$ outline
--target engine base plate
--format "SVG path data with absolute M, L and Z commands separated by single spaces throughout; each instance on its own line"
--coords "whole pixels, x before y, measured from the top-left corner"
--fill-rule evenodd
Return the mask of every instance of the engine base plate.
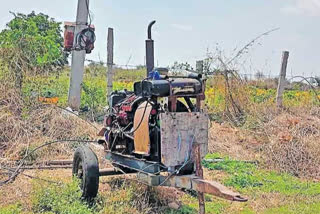
M 140 172 L 142 172 L 154 174 L 158 174 L 162 168 L 161 164 L 157 162 L 148 161 L 143 159 L 139 159 L 133 156 L 125 155 L 122 154 L 109 151 L 106 151 L 106 159 L 110 160 L 113 164 L 117 166 L 122 167 Z

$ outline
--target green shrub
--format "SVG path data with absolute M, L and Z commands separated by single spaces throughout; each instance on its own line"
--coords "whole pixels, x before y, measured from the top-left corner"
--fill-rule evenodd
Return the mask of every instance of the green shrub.
M 0 207 L 0 213 L 3 214 L 18 214 L 22 213 L 22 208 L 20 203 L 15 204 L 2 207 Z
M 216 162 L 212 162 L 204 160 L 203 163 L 204 166 L 209 169 L 216 170 L 222 170 L 232 174 L 235 173 L 244 173 L 252 171 L 256 168 L 256 165 L 252 163 L 248 163 L 240 161 L 232 160 L 230 158 L 226 157 L 227 158 L 223 158 L 223 160 Z M 216 159 L 220 157 L 219 154 L 212 154 L 206 156 L 206 159 Z
M 44 184 L 34 184 L 34 190 L 32 196 L 33 211 L 36 213 L 43 213 L 68 214 L 73 214 L 77 213 L 82 214 L 89 214 L 94 213 L 93 208 L 90 208 L 88 204 L 81 199 L 81 192 L 79 188 L 78 182 L 75 180 L 70 183 L 61 186 L 56 184 L 52 184 L 48 185 Z
M 222 170 L 227 172 L 232 175 L 225 182 L 226 185 L 230 186 L 234 186 L 240 188 L 244 188 L 249 186 L 253 187 L 261 185 L 256 177 L 252 176 L 252 174 L 255 169 L 255 164 L 242 162 L 240 161 L 232 160 L 228 158 L 224 158 L 222 161 L 215 163 L 211 163 L 207 161 L 204 161 L 204 166 L 212 170 Z M 217 158 L 217 156 L 214 157 Z
M 170 209 L 169 209 L 164 212 L 167 214 L 195 214 L 199 212 L 196 209 L 186 205 L 185 205 L 183 206 L 178 210 Z
M 147 213 L 163 213 L 162 210 L 164 204 L 162 200 L 159 198 L 157 193 L 154 188 L 146 186 L 136 182 L 119 179 L 112 179 L 109 184 L 113 191 L 109 191 L 105 196 L 106 200 L 105 201 L 104 208 L 101 213 L 106 214 L 119 214 L 124 213 L 122 214 L 130 213 L 134 214 Z
M 233 186 L 239 188 L 239 189 L 249 187 L 257 187 L 262 185 L 262 184 L 257 177 L 250 175 L 252 174 L 246 173 L 240 173 L 233 176 L 232 176 L 225 181 L 225 184 L 228 186 Z
M 119 81 L 134 82 L 144 80 L 142 79 L 146 78 L 146 69 L 128 69 L 130 70 L 121 69 L 117 68 L 119 69 L 115 69 L 115 73 L 114 78 L 115 81 Z
M 36 14 L 34 11 L 29 14 L 16 13 L 16 14 L 12 13 L 14 17 L 0 33 L 0 48 L 6 49 L 6 52 L 2 54 L 3 58 L 8 60 L 9 64 L 27 65 L 27 69 L 36 71 L 36 72 L 55 69 L 63 67 L 63 65 L 67 64 L 67 59 L 68 55 L 63 51 L 63 39 L 61 33 L 62 31 L 60 22 L 57 22 L 52 18 L 42 13 Z

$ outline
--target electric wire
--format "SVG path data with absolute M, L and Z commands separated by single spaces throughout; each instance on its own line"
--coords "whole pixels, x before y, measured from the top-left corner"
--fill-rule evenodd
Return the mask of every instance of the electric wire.
M 191 160 L 190 158 L 189 160 L 185 161 L 183 165 L 168 176 L 166 178 L 163 182 L 158 185 L 158 186 L 162 186 L 164 184 L 172 177 L 179 173 L 179 171 L 185 167 Z
M 86 7 L 88 8 L 86 8 L 88 12 L 89 23 L 88 25 L 89 27 L 92 23 L 92 14 L 90 13 L 92 13 L 89 8 L 89 0 L 86 0 Z
M 39 176 L 34 176 L 21 172 L 19 174 L 29 178 L 39 180 L 44 181 L 48 183 L 51 183 L 59 185 L 62 183 L 60 182 L 58 182 L 42 178 L 38 177 Z M 14 172 L 14 170 L 6 167 L 2 167 L 5 169 L 9 171 Z
M 89 0 L 86 0 L 85 3 L 86 3 L 86 7 L 88 14 L 89 24 L 88 22 L 84 24 L 87 26 L 87 27 L 83 29 L 75 35 L 75 43 L 73 49 L 74 50 L 80 51 L 81 50 L 86 50 L 86 53 L 91 53 L 91 51 L 94 47 L 94 44 L 96 40 L 96 36 L 94 30 L 91 26 L 92 22 L 92 13 L 89 8 Z M 79 24 L 83 25 L 83 23 L 76 23 Z
M 168 180 L 172 177 L 176 175 L 177 174 L 179 174 L 180 170 L 184 168 L 191 160 L 192 162 L 191 153 L 193 151 L 189 149 L 189 153 L 187 158 L 180 168 L 179 168 L 169 175 L 163 182 L 158 185 L 161 186 Z M 192 148 L 194 141 L 194 135 L 192 135 L 191 145 L 190 143 L 189 146 L 190 147 Z
M 0 186 L 2 186 L 10 182 L 16 178 L 20 173 L 20 171 L 21 167 L 25 164 L 25 160 L 32 154 L 36 152 L 38 150 L 46 146 L 48 146 L 56 143 L 73 142 L 91 143 L 97 143 L 97 141 L 95 140 L 88 140 L 70 139 L 64 139 L 60 140 L 55 140 L 47 142 L 35 148 L 28 153 L 26 153 L 24 157 L 17 162 L 19 163 L 17 167 L 13 172 L 11 176 L 7 179 L 3 181 L 0 181 Z
M 140 121 L 138 125 L 134 130 L 127 133 L 125 134 L 132 134 L 136 132 L 140 127 L 142 123 L 147 109 L 149 102 L 150 101 L 147 101 L 146 106 L 145 106 L 143 114 Z

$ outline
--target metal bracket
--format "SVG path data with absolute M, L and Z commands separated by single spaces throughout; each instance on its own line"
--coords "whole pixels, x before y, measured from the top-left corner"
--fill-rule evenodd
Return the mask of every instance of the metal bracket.
M 234 192 L 229 189 L 223 185 L 217 182 L 200 179 L 200 178 L 194 175 L 175 176 L 171 176 L 154 175 L 146 173 L 138 173 L 137 176 L 138 179 L 151 186 L 167 186 L 171 187 L 188 189 L 216 196 L 227 200 L 241 202 L 246 202 L 248 199 L 241 196 L 240 193 Z
M 157 162 L 147 161 L 142 159 L 138 159 L 132 156 L 125 155 L 113 152 L 107 151 L 106 154 L 106 158 L 116 165 L 130 169 L 140 172 L 158 174 L 156 173 L 160 173 L 161 167 L 159 163 Z

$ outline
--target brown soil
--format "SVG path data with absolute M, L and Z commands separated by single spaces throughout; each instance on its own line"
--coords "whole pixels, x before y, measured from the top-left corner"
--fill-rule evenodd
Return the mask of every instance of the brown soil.
M 239 129 L 231 127 L 229 124 L 212 123 L 209 135 L 209 153 L 220 153 L 231 157 L 238 160 L 255 160 L 259 159 L 260 155 L 259 151 L 263 142 L 259 141 L 258 137 L 255 137 L 253 133 L 249 133 L 249 131 Z

